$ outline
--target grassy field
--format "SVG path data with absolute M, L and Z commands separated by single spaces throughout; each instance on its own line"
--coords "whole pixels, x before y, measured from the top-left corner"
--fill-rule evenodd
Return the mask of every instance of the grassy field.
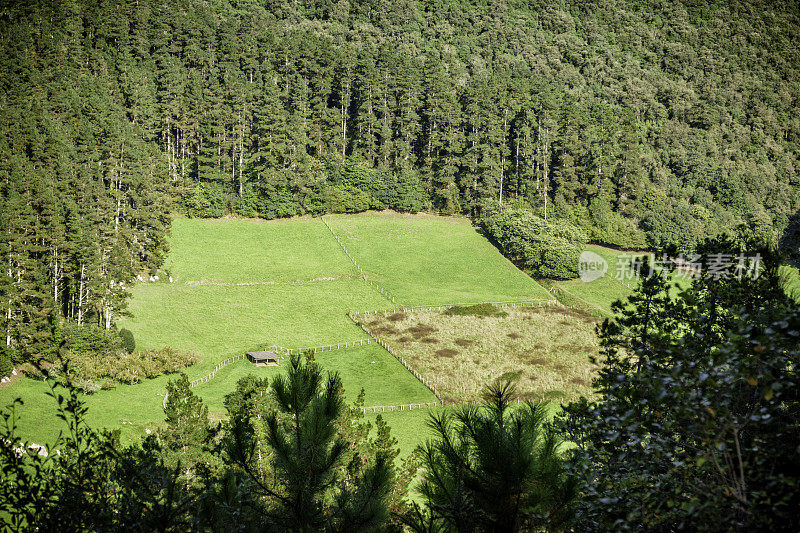
M 208 374 L 217 362 L 229 356 L 275 344 L 290 348 L 313 346 L 367 338 L 366 334 L 347 317 L 347 311 L 389 308 L 392 304 L 356 275 L 352 264 L 321 220 L 302 218 L 280 221 L 175 219 L 165 268 L 174 279 L 134 284 L 129 308 L 131 315 L 118 323 L 134 333 L 138 349 L 168 346 L 198 354 L 200 361 L 185 371 L 192 380 Z M 423 215 L 372 214 L 332 216 L 329 220 L 371 279 L 388 288 L 404 305 L 435 304 L 550 298 L 546 290 L 512 265 L 464 219 Z M 324 369 L 340 372 L 349 402 L 364 388 L 366 406 L 432 402 L 433 395 L 380 346 L 372 345 L 318 354 L 317 359 Z M 120 430 L 124 441 L 135 440 L 163 423 L 162 399 L 167 381 L 175 376 L 164 376 L 133 385 L 122 385 L 84 397 L 89 407 L 88 420 L 92 426 Z M 23 436 L 39 443 L 52 442 L 62 426 L 54 414 L 55 401 L 45 396 L 49 384 L 23 377 L 0 389 L 0 405 L 8 405 L 15 396 L 24 399 L 20 429 Z M 283 368 L 256 368 L 241 360 L 220 370 L 214 379 L 193 389 L 208 406 L 214 419 L 224 416 L 223 400 L 239 378 L 253 371 L 271 377 Z M 427 410 L 388 412 L 384 414 L 406 454 L 426 437 Z M 538 327 L 543 336 L 550 326 Z
M 594 370 L 587 357 L 597 351 L 598 345 L 594 330 L 597 319 L 584 314 L 557 307 L 504 308 L 497 316 L 450 315 L 439 311 L 423 311 L 406 314 L 360 316 L 366 328 L 384 339 L 417 370 L 430 379 L 448 402 L 475 401 L 484 387 L 499 378 L 513 380 L 524 399 L 570 399 L 589 394 Z
M 326 218 L 369 277 L 386 287 L 402 304 L 408 306 L 551 298 L 545 289 L 503 257 L 495 247 L 475 231 L 469 220 L 465 218 L 379 212 L 351 216 L 335 215 Z
M 403 403 L 423 403 L 436 401 L 435 396 L 417 380 L 395 359 L 379 346 L 373 344 L 360 347 L 324 352 L 316 355 L 315 359 L 324 370 L 339 372 L 348 401 L 354 401 L 363 387 L 365 391 L 365 406 L 388 405 Z M 255 367 L 247 361 L 240 361 L 223 368 L 214 379 L 194 389 L 203 399 L 212 415 L 218 417 L 224 414 L 224 396 L 234 388 L 237 380 L 251 373 L 271 377 L 282 371 L 282 367 Z
M 329 230 L 317 219 L 303 217 L 289 220 L 194 219 L 176 218 L 172 225 L 171 248 L 165 267 L 176 283 L 196 282 L 217 283 L 281 282 L 353 275 L 352 265 L 329 234 Z
M 210 358 L 215 361 L 226 356 L 275 344 L 289 348 L 313 346 L 367 337 L 347 317 L 347 310 L 384 307 L 388 302 L 368 285 L 356 279 L 340 279 L 326 282 L 302 282 L 284 285 L 214 286 L 190 286 L 181 284 L 149 283 L 135 287 L 130 309 L 134 316 L 120 322 L 120 326 L 132 330 L 139 348 L 155 348 L 167 345 L 180 350 L 196 352 L 202 359 Z
M 562 291 L 560 295 L 563 302 L 583 308 L 596 310 L 601 316 L 611 316 L 611 305 L 614 301 L 627 297 L 637 286 L 636 280 L 628 277 L 632 272 L 626 268 L 618 269 L 619 258 L 624 256 L 631 257 L 627 253 L 595 245 L 589 245 L 585 248 L 603 257 L 608 265 L 608 269 L 603 277 L 587 283 L 578 278 L 571 280 L 554 282 L 555 286 Z

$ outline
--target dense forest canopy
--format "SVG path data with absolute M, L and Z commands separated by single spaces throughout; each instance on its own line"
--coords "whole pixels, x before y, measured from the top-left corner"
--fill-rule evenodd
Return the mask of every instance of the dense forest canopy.
M 126 283 L 161 266 L 170 209 L 205 217 L 231 213 L 268 218 L 381 208 L 475 214 L 489 200 L 531 209 L 537 217 L 570 220 L 593 241 L 631 247 L 676 245 L 690 250 L 705 236 L 743 224 L 769 241 L 786 238 L 797 217 L 800 144 L 800 53 L 796 45 L 800 22 L 796 6 L 781 2 L 622 1 L 565 2 L 399 1 L 99 1 L 14 2 L 0 8 L 0 235 L 3 346 L 16 357 L 44 352 L 58 340 L 54 325 L 63 317 L 110 327 L 125 307 Z

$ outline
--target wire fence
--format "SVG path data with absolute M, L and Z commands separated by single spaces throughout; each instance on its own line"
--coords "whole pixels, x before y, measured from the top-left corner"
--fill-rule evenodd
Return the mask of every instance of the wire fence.
M 443 404 L 439 402 L 427 402 L 425 403 L 418 403 L 404 404 L 381 406 L 369 406 L 361 408 L 362 412 L 367 413 L 371 413 L 386 412 L 419 409 L 427 409 L 439 407 Z
M 446 310 L 455 307 L 463 306 L 492 305 L 499 307 L 565 307 L 565 305 L 556 298 L 549 299 L 541 298 L 539 299 L 533 299 L 514 301 L 486 302 L 458 303 L 443 305 L 433 305 L 415 306 L 392 308 L 380 310 L 368 310 L 349 313 L 352 315 L 387 315 L 401 312 L 406 313 L 418 311 L 427 311 L 431 310 L 440 311 Z
M 284 349 L 284 355 L 298 355 L 306 353 L 313 353 L 315 354 L 330 351 L 332 351 L 360 346 L 369 345 L 374 341 L 372 338 L 362 339 L 314 347 Z
M 365 412 L 379 412 L 372 409 L 395 410 L 406 410 L 424 408 L 445 404 L 444 400 L 431 379 L 421 374 L 415 369 L 385 341 L 368 330 L 355 316 L 360 315 L 375 315 L 380 314 L 387 315 L 399 312 L 410 312 L 424 310 L 436 310 L 441 311 L 456 306 L 465 306 L 489 304 L 499 307 L 519 307 L 542 306 L 574 307 L 565 305 L 558 300 L 548 299 L 530 299 L 528 300 L 494 302 L 462 303 L 439 305 L 415 306 L 357 312 L 349 312 L 348 317 L 362 329 L 371 338 L 348 341 L 319 346 L 289 348 L 276 345 L 268 346 L 278 354 L 288 356 L 309 353 L 315 354 L 373 344 L 378 344 L 394 357 L 419 381 L 434 394 L 439 402 L 433 402 L 384 406 L 364 407 Z M 219 362 L 209 374 L 190 382 L 191 388 L 204 384 L 212 380 L 221 369 L 232 363 L 246 359 L 246 353 L 231 357 Z M 165 410 L 168 394 L 164 393 L 162 406 Z
M 393 303 L 397 303 L 395 297 L 387 290 L 375 282 L 366 278 L 363 269 L 353 255 L 348 250 L 341 238 L 337 235 L 331 226 L 327 221 L 324 216 L 319 217 L 326 226 L 344 252 L 351 261 L 362 279 L 372 286 L 375 290 L 385 298 L 389 300 Z
M 242 355 L 233 356 L 226 359 L 218 363 L 214 368 L 209 374 L 205 376 L 190 382 L 190 387 L 194 387 L 205 383 L 209 381 L 214 378 L 217 372 L 229 364 L 246 358 L 246 354 L 240 354 Z
M 400 354 L 396 353 L 388 343 L 368 330 L 361 322 L 357 320 L 350 314 L 347 315 L 364 331 L 371 336 L 375 343 L 382 347 L 395 358 L 419 381 L 427 388 L 431 391 L 438 400 L 440 405 L 443 405 L 444 401 L 432 381 L 415 370 Z

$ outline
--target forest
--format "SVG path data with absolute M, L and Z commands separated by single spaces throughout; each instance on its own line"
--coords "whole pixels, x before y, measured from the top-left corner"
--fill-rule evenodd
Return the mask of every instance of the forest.
M 319 531 L 547 531 L 798 530 L 800 309 L 787 287 L 786 264 L 800 260 L 800 15 L 797 4 L 772 0 L 498 0 L 14 0 L 0 2 L 0 385 L 46 388 L 62 433 L 46 447 L 23 441 L 17 423 L 23 400 L 0 406 L 0 519 L 8 530 Z M 395 386 L 416 371 L 374 377 L 323 370 L 312 354 L 286 356 L 280 374 L 242 377 L 232 389 L 203 399 L 186 374 L 166 378 L 199 362 L 217 371 L 215 356 L 148 344 L 117 323 L 130 317 L 131 290 L 152 283 L 149 332 L 174 326 L 156 310 L 159 295 L 232 294 L 246 285 L 251 305 L 307 283 L 336 282 L 325 303 L 396 301 L 361 268 L 344 243 L 414 297 L 429 297 L 437 282 L 450 281 L 446 312 L 476 312 L 455 304 L 471 268 L 482 271 L 470 280 L 490 294 L 507 280 L 514 298 L 537 295 L 565 312 L 553 332 L 595 327 L 590 398 L 536 403 L 516 388 L 520 372 L 473 392 L 480 406 L 438 403 L 420 427 L 404 426 L 419 442 L 405 455 L 382 416 L 366 419 L 365 389 L 353 404 L 342 381 Z M 201 275 L 174 283 L 166 264 L 177 219 L 269 220 L 298 217 L 313 224 L 247 242 L 299 242 L 343 268 L 303 279 L 288 266 L 283 279 L 232 278 L 215 286 Z M 678 288 L 667 272 L 615 287 L 627 295 L 595 316 L 556 299 L 578 273 L 577 257 L 588 243 L 605 252 L 748 253 L 765 261 L 762 277 L 711 276 L 702 262 L 695 280 Z M 136 408 L 159 402 L 157 428 L 134 442 L 122 442 L 120 429 L 87 426 L 87 402 L 117 387 Z M 408 212 L 438 232 L 426 250 L 469 243 L 474 249 L 433 269 L 391 254 L 415 250 Z M 341 239 L 320 215 L 395 211 L 400 221 L 340 219 Z M 316 293 L 294 293 L 298 317 Z M 308 313 L 303 328 L 324 329 L 320 314 Z M 383 231 L 410 238 L 382 249 Z M 183 240 L 186 251 L 204 238 L 198 229 Z M 603 285 L 574 297 L 603 300 Z M 208 405 L 217 400 L 225 406 L 211 418 Z M 215 333 L 201 324 L 191 339 Z M 385 354 L 370 345 L 370 365 Z M 481 309 L 506 315 L 483 298 Z M 359 239 L 370 226 L 380 237 Z M 160 375 L 167 391 L 153 393 Z M 312 256 L 302 272 L 317 269 Z
M 800 153 L 798 13 L 791 4 L 776 2 L 550 2 L 220 1 L 124 1 L 8 3 L 0 12 L 0 174 L 0 239 L 3 345 L 17 359 L 53 350 L 58 317 L 110 327 L 125 311 L 128 283 L 154 273 L 163 263 L 170 212 L 199 217 L 234 215 L 268 218 L 385 208 L 479 216 L 486 202 L 509 204 L 543 219 L 569 222 L 591 242 L 638 249 L 672 245 L 691 251 L 702 238 L 739 227 L 797 252 L 798 160 Z

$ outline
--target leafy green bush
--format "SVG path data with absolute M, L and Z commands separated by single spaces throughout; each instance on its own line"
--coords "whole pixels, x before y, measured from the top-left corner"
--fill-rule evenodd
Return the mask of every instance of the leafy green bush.
M 330 211 L 336 213 L 355 213 L 365 211 L 369 209 L 371 204 L 369 194 L 351 185 L 338 185 L 331 189 L 328 199 L 328 206 Z
M 134 352 L 135 348 L 135 341 L 133 333 L 129 329 L 122 328 L 119 332 L 119 338 L 120 336 L 122 346 L 125 350 L 129 354 Z
M 486 303 L 482 304 L 463 306 L 452 306 L 442 313 L 446 315 L 467 316 L 476 316 L 489 317 L 487 316 L 502 317 L 507 316 L 506 312 L 491 304 Z
M 569 279 L 577 276 L 578 259 L 586 240 L 585 234 L 578 228 L 564 220 L 546 221 L 525 209 L 504 207 L 491 204 L 482 206 L 481 214 L 477 221 L 484 233 L 499 247 L 503 254 L 516 264 L 538 278 Z
M 70 352 L 65 356 L 66 374 L 77 386 L 87 392 L 87 388 L 80 385 L 88 380 L 93 382 L 107 378 L 117 382 L 129 384 L 136 383 L 146 379 L 151 379 L 163 374 L 174 373 L 196 362 L 197 358 L 193 355 L 166 347 L 159 350 L 148 350 L 131 353 L 127 353 L 123 351 L 94 353 L 85 352 L 77 354 Z
M 256 209 L 257 205 L 256 196 L 250 188 L 246 188 L 242 195 L 236 198 L 235 203 L 235 209 L 237 214 L 244 217 L 254 217 L 256 214 Z

